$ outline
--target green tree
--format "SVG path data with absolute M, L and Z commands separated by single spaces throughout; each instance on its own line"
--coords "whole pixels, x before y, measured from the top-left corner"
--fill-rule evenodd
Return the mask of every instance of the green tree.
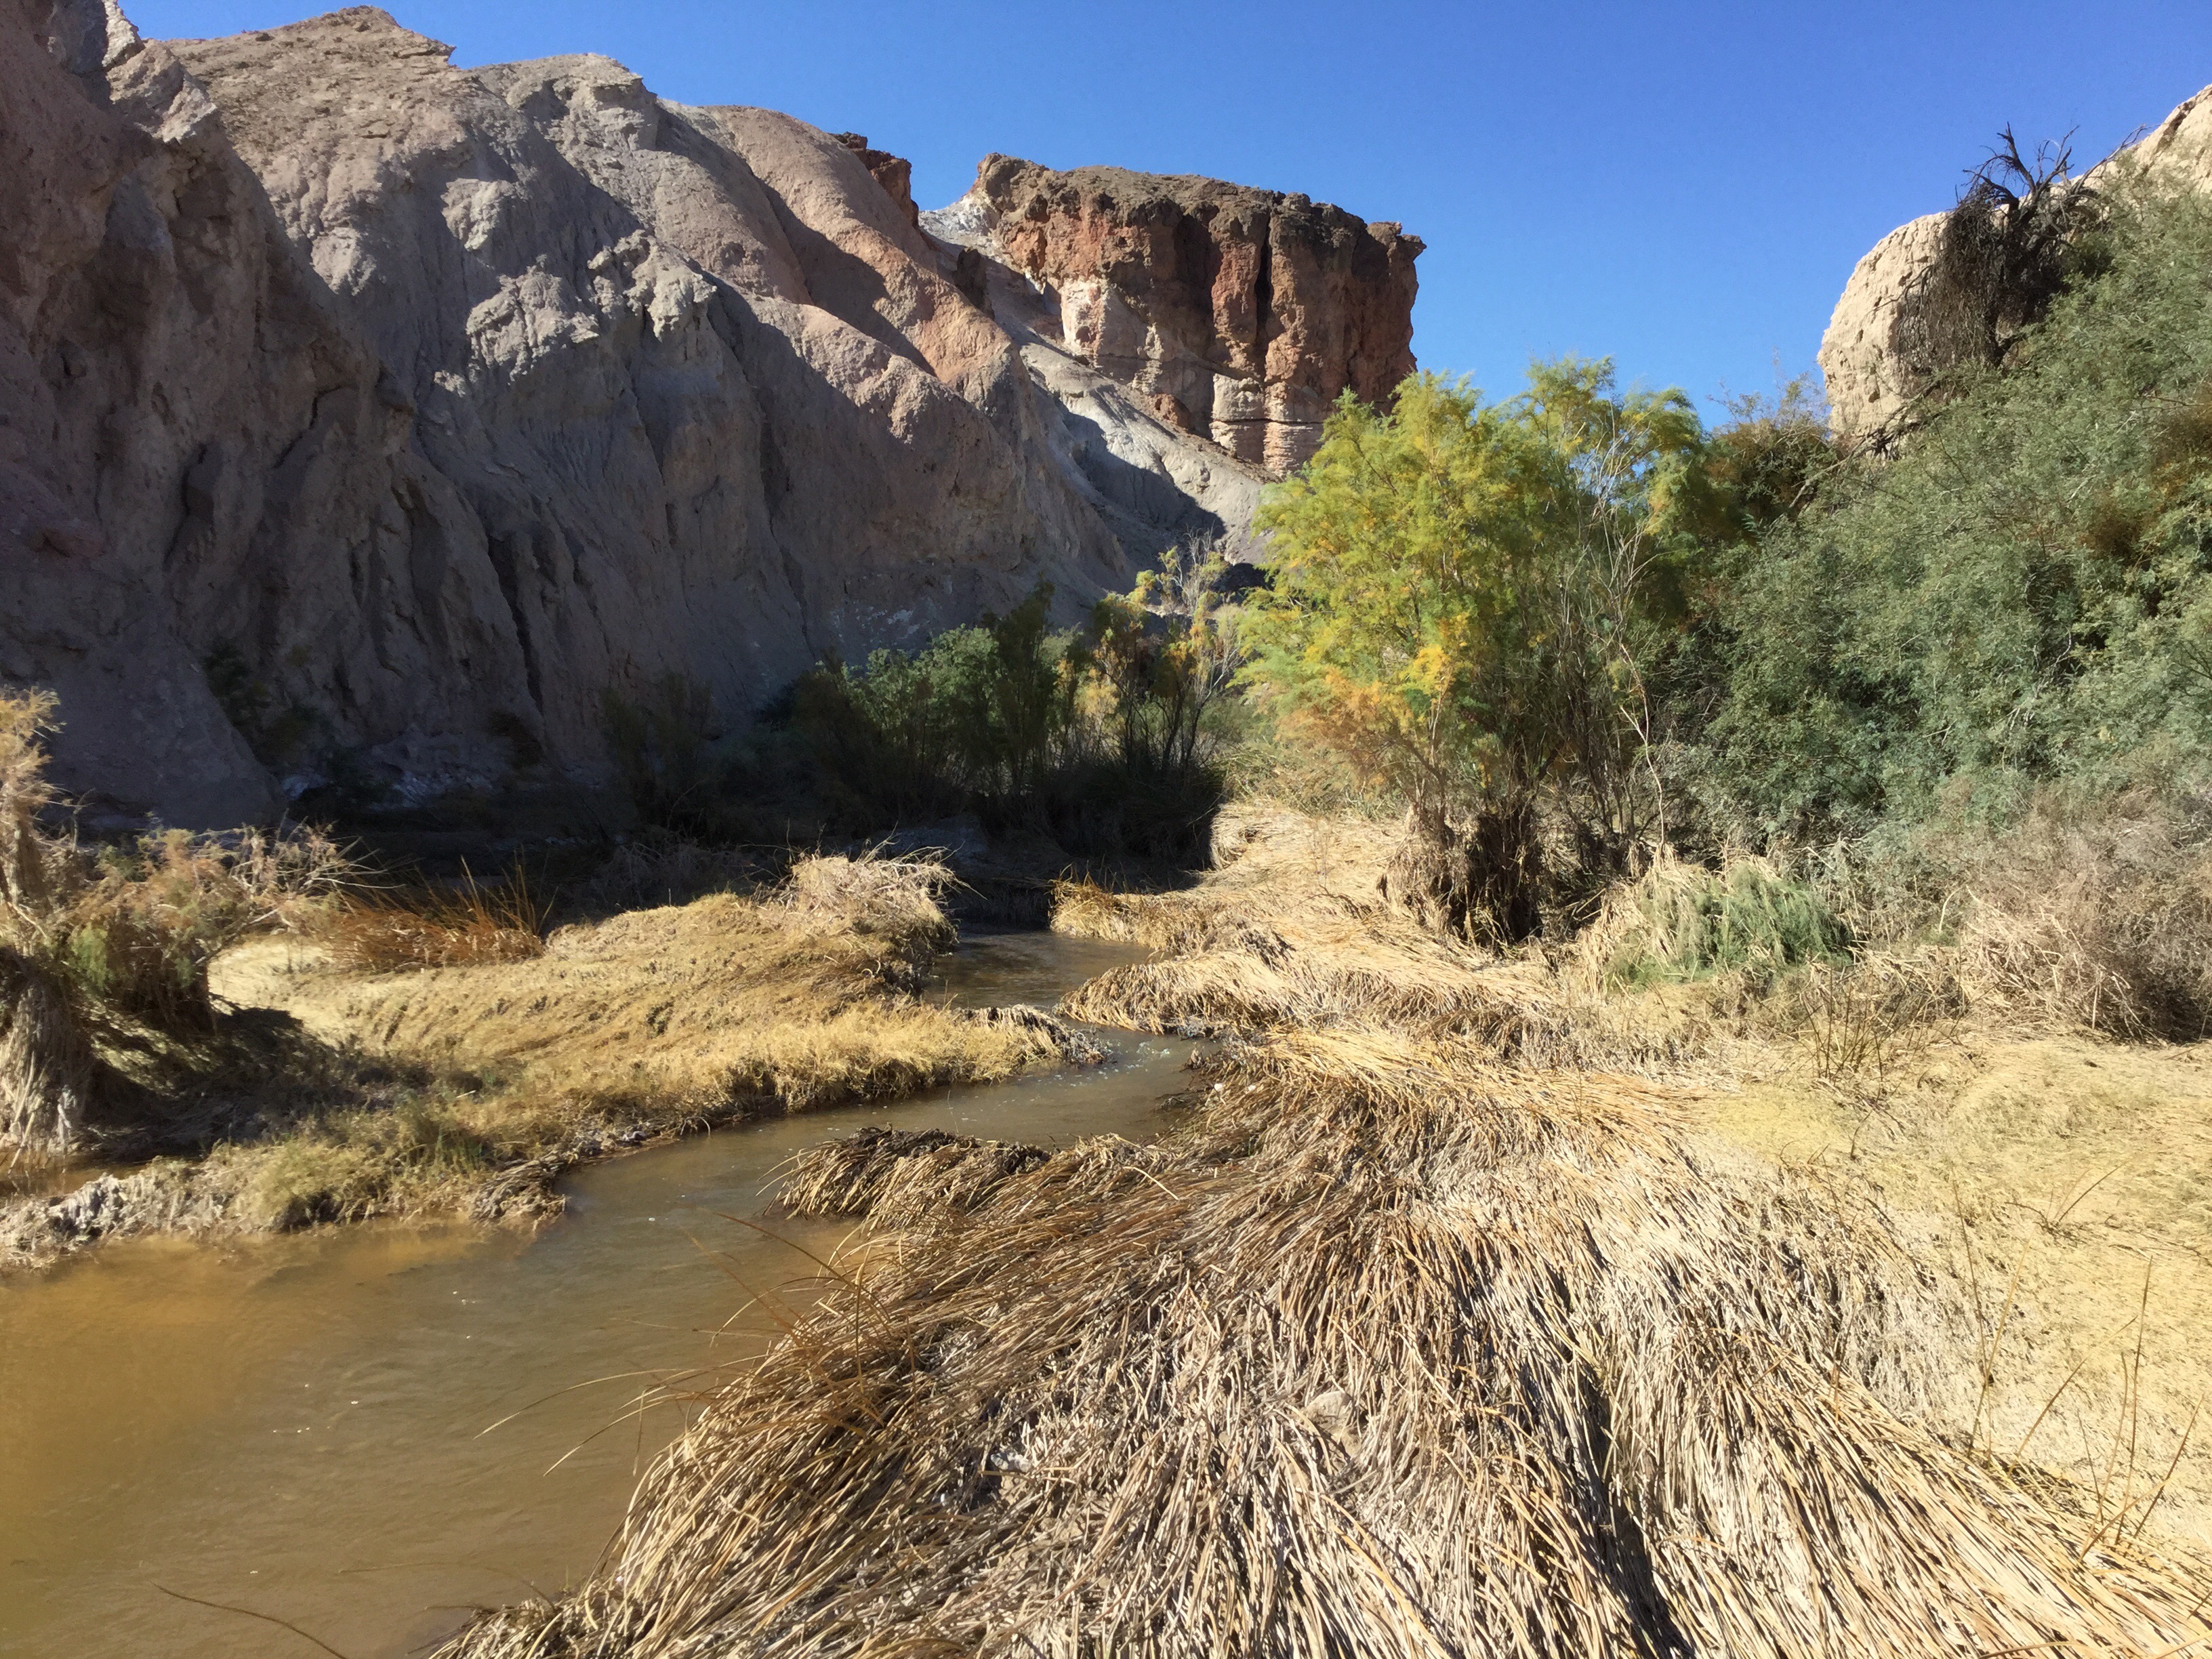
M 1109 595 L 1095 605 L 1085 641 L 1085 665 L 1107 705 L 1103 714 L 1119 762 L 1125 770 L 1179 786 L 1188 782 L 1206 763 L 1206 715 L 1229 690 L 1239 663 L 1234 630 L 1218 588 L 1225 564 L 1216 543 L 1196 539 L 1170 550 L 1158 570 L 1146 572 L 1128 595 Z
M 1575 834 L 1583 863 L 1617 866 L 1665 830 L 1664 793 L 1650 757 L 1658 733 L 1650 665 L 1682 617 L 1682 574 L 1696 545 L 1692 533 L 1711 508 L 1698 417 L 1680 392 L 1618 392 L 1609 362 L 1568 359 L 1533 368 L 1528 392 L 1498 403 L 1431 374 L 1407 380 L 1388 414 L 1342 400 L 1306 469 L 1272 494 L 1257 522 L 1273 538 L 1272 592 L 1254 602 L 1243 634 L 1254 659 L 1247 675 L 1302 727 L 1409 803 L 1413 848 L 1395 889 L 1435 926 L 1519 937 L 1536 926 L 1541 813 L 1553 808 Z

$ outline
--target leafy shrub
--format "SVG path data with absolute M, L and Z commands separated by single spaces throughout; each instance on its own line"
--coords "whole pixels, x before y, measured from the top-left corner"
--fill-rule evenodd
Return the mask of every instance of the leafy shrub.
M 1340 400 L 1308 466 L 1270 495 L 1256 522 L 1274 538 L 1270 588 L 1254 597 L 1243 631 L 1254 647 L 1249 677 L 1309 736 L 1407 801 L 1414 845 L 1392 879 L 1392 895 L 1438 926 L 1513 939 L 1534 928 L 1545 820 L 1566 819 L 1584 858 L 1616 872 L 1668 833 L 1663 780 L 1650 762 L 1661 733 L 1652 672 L 1680 631 L 1686 563 L 1711 510 L 1700 423 L 1682 392 L 1618 392 L 1610 362 L 1568 359 L 1532 366 L 1528 392 L 1498 403 L 1431 374 L 1408 380 L 1387 413 Z
M 859 674 L 833 662 L 805 676 L 794 694 L 794 723 L 816 742 L 820 756 L 863 811 L 883 821 L 941 816 L 973 803 L 1008 821 L 1033 816 L 1049 778 L 1080 739 L 1074 699 L 1081 667 L 1071 635 L 1053 634 L 1047 626 L 1053 590 L 1045 583 L 1002 617 L 988 612 L 979 625 L 947 630 L 917 653 L 878 649 Z
M 918 653 L 878 650 L 860 672 L 831 663 L 805 675 L 793 692 L 792 725 L 811 743 L 845 820 L 862 830 L 973 810 L 992 828 L 1039 830 L 1077 853 L 1124 854 L 1188 860 L 1201 854 L 1224 789 L 1206 718 L 1226 690 L 1235 661 L 1211 591 L 1219 567 L 1186 555 L 1129 596 L 1101 602 L 1085 630 L 1054 633 L 1048 627 L 1052 588 L 1042 586 L 1006 615 L 945 632 Z
M 647 825 L 681 831 L 712 820 L 720 776 L 710 749 L 717 727 L 709 688 L 686 675 L 672 672 L 658 679 L 637 702 L 611 687 L 601 693 L 602 726 L 611 759 L 641 821 Z
M 2008 353 L 2004 370 L 1960 369 L 1950 399 L 1887 461 L 1863 457 L 1829 473 L 1811 507 L 1773 523 L 1735 559 L 1711 605 L 1713 681 L 1680 691 L 1684 723 L 1700 726 L 1722 809 L 1753 841 L 1863 834 L 1886 818 L 1926 821 L 1941 813 L 1991 826 L 2015 819 L 2041 783 L 2072 779 L 2109 791 L 2164 777 L 2185 786 L 2212 770 L 2212 202 L 2124 186 L 2108 194 L 2098 258 Z M 1717 710 L 1707 726 L 1694 711 L 1709 696 Z

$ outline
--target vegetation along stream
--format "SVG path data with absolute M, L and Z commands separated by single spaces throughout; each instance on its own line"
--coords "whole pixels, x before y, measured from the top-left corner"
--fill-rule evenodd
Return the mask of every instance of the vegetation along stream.
M 592 1567 L 644 1464 L 683 1422 L 681 1399 L 637 1413 L 642 1395 L 698 1387 L 758 1351 L 851 1226 L 779 1216 L 769 1200 L 778 1167 L 800 1146 L 877 1122 L 1055 1146 L 1098 1133 L 1146 1136 L 1161 1097 L 1176 1091 L 1191 1044 L 1097 1031 L 1114 1057 L 1102 1067 L 939 1091 L 890 1109 L 845 1109 L 747 1125 L 586 1168 L 570 1182 L 566 1214 L 535 1233 L 371 1224 L 224 1247 L 157 1240 L 125 1242 L 0 1293 L 0 1654 L 130 1654 L 136 1659 L 283 1659 L 316 1650 L 299 1632 L 184 1597 L 285 1619 L 349 1659 L 409 1653 L 460 1624 L 471 1606 L 556 1592 Z M 977 938 L 948 958 L 940 993 L 959 1005 L 1052 1001 L 1091 975 L 1143 954 L 1131 947 L 1037 933 Z

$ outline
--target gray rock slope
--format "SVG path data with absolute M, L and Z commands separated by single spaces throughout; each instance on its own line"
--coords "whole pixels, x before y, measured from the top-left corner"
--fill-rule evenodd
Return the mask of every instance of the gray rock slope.
M 952 280 L 951 248 L 925 234 L 846 143 L 768 110 L 671 105 L 611 60 L 587 56 L 462 72 L 442 47 L 366 7 L 228 40 L 148 42 L 100 0 L 0 0 L 0 684 L 52 685 L 63 697 L 60 781 L 126 811 L 194 825 L 269 816 L 340 757 L 417 799 L 495 782 L 530 750 L 580 782 L 605 775 L 599 712 L 607 690 L 641 696 L 672 672 L 701 680 L 734 720 L 821 655 L 912 641 L 1053 580 L 1068 612 L 1182 535 L 1245 527 L 1262 475 L 1158 421 Z

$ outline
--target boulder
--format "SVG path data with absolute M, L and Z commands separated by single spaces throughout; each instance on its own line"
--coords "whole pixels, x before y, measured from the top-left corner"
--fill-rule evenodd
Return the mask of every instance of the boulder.
M 1839 435 L 1876 441 L 1894 429 L 1931 383 L 1929 368 L 1912 348 L 1912 302 L 1936 276 L 1947 211 L 1918 217 L 1887 235 L 1857 263 L 1837 304 L 1818 352 L 1833 425 Z M 2092 191 L 2112 186 L 2123 173 L 2131 173 L 2158 188 L 2212 190 L 2212 88 L 2181 103 L 2156 129 L 2091 168 L 2080 182 Z

